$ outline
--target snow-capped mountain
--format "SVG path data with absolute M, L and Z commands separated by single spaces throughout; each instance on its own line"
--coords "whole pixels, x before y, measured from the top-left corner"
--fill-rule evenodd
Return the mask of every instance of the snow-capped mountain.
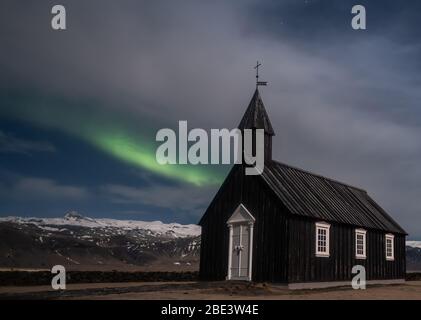
M 406 254 L 407 270 L 412 271 L 421 271 L 421 241 L 406 241 Z
M 421 248 L 421 241 L 406 241 L 406 246 L 414 248 Z
M 165 224 L 160 221 L 155 221 L 149 222 L 129 220 L 103 219 L 95 219 L 83 216 L 74 211 L 68 213 L 62 218 L 33 218 L 11 217 L 0 218 L 0 222 L 10 222 L 23 225 L 27 224 L 31 224 L 45 230 L 55 231 L 62 230 L 64 231 L 66 226 L 80 227 L 100 229 L 113 228 L 119 229 L 127 231 L 134 230 L 143 230 L 157 236 L 166 236 L 171 238 L 182 237 L 194 237 L 200 235 L 200 227 L 192 224 L 188 225 L 183 225 L 176 223 Z
M 200 227 L 196 225 L 184 225 L 176 223 L 165 224 L 159 221 L 147 222 L 141 221 L 89 218 L 75 212 L 70 212 L 62 218 L 32 218 L 12 217 L 0 218 L 0 268 L 16 267 L 21 268 L 50 268 L 50 265 L 61 264 L 75 268 L 118 268 L 136 267 L 165 269 L 169 267 L 181 269 L 190 269 L 197 266 L 200 244 Z

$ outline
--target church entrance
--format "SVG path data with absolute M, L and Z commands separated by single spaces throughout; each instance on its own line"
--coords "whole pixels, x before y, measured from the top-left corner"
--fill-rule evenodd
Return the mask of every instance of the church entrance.
M 253 234 L 253 230 L 255 219 L 245 207 L 241 203 L 227 222 L 229 228 L 228 269 L 227 280 L 246 280 L 250 281 L 252 278 L 252 254 Z

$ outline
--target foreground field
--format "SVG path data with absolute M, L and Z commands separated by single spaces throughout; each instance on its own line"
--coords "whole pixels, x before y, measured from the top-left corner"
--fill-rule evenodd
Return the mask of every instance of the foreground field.
M 218 299 L 225 300 L 246 299 L 297 300 L 306 299 L 339 300 L 346 299 L 402 299 L 421 300 L 421 281 L 409 281 L 402 285 L 374 286 L 369 287 L 365 290 L 354 290 L 350 288 L 341 288 L 317 290 L 309 290 L 291 291 L 284 287 L 270 284 L 258 284 L 215 282 L 149 282 L 78 284 L 69 284 L 66 290 L 60 292 L 52 291 L 50 286 L 10 287 L 0 287 L 0 299 L 114 299 L 156 299 Z

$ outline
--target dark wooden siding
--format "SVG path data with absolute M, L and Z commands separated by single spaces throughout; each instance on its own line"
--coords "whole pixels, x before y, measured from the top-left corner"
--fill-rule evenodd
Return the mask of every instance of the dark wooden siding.
M 252 176 L 247 176 L 243 188 L 244 192 L 242 202 L 256 218 L 254 230 L 253 253 L 253 280 L 258 281 L 283 282 L 287 281 L 288 250 L 287 241 L 287 213 L 286 209 L 279 201 L 270 189 L 258 177 Z
M 240 166 L 235 166 L 231 171 L 208 208 L 204 216 L 201 221 L 202 231 L 201 235 L 200 268 L 200 277 L 204 280 L 224 280 L 227 274 L 228 258 L 228 241 L 229 234 L 226 222 L 229 216 L 229 212 L 233 212 L 240 202 L 242 190 L 241 191 L 242 171 Z
M 249 210 L 256 220 L 254 228 L 253 251 L 253 267 L 252 274 L 253 280 L 258 281 L 287 282 L 287 250 L 286 209 L 280 202 L 275 195 L 262 180 L 255 176 L 244 176 L 243 168 L 239 166 L 232 171 L 208 209 L 202 223 L 200 275 L 203 280 L 223 280 L 227 275 L 229 232 L 226 222 L 238 205 L 242 203 Z
M 350 281 L 353 277 L 351 268 L 355 265 L 362 265 L 366 267 L 366 272 L 367 280 L 392 279 L 401 279 L 405 278 L 406 267 L 405 264 L 405 236 L 400 234 L 395 234 L 394 248 L 395 250 L 395 257 L 394 261 L 387 261 L 385 257 L 385 232 L 381 231 L 367 229 L 367 259 L 355 259 L 355 227 L 335 223 L 331 223 L 330 234 L 330 257 L 315 257 L 315 224 L 316 220 L 291 216 L 288 220 L 289 230 L 289 261 L 288 282 L 295 282 L 341 281 Z

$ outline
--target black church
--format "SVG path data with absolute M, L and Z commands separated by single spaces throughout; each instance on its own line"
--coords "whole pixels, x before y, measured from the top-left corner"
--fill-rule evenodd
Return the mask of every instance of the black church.
M 272 138 L 275 134 L 257 88 L 239 125 L 238 129 L 265 129 L 265 166 L 262 175 L 245 175 L 245 166 L 238 164 L 233 167 L 199 222 L 202 228 L 201 242 L 200 275 L 201 280 L 239 280 L 282 283 L 288 284 L 290 288 L 304 288 L 340 285 L 349 285 L 353 277 L 352 268 L 356 265 L 363 265 L 366 270 L 367 283 L 396 283 L 404 281 L 406 272 L 405 251 L 405 242 L 406 232 L 364 190 L 339 181 L 285 164 L 272 159 Z

